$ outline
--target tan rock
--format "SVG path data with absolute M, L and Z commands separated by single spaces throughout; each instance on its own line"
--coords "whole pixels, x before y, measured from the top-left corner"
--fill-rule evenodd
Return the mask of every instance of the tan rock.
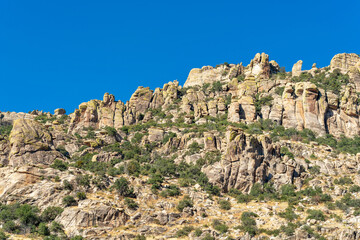
M 302 66 L 303 62 L 304 61 L 300 60 L 298 62 L 293 65 L 292 72 L 292 76 L 298 76 L 300 75 L 302 71 Z

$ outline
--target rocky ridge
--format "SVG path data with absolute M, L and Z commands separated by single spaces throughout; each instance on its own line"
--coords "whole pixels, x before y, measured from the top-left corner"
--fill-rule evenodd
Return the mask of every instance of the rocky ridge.
M 247 67 L 240 64 L 228 64 L 191 70 L 183 88 L 176 80 L 154 90 L 140 86 L 127 103 L 116 101 L 113 95 L 106 93 L 102 100 L 93 100 L 83 103 L 68 117 L 64 109 L 57 109 L 54 114 L 35 111 L 28 113 L 1 113 L 0 164 L 0 198 L 3 212 L 15 203 L 37 207 L 42 216 L 53 207 L 63 208 L 51 220 L 41 217 L 32 225 L 14 217 L 10 219 L 0 212 L 0 219 L 3 229 L 14 238 L 16 233 L 49 239 L 78 239 L 82 236 L 87 239 L 153 239 L 185 238 L 196 239 L 334 239 L 359 239 L 358 224 L 360 172 L 359 111 L 360 57 L 355 54 L 338 54 L 330 61 L 330 67 L 302 70 L 302 61 L 298 61 L 290 72 L 286 72 L 264 52 L 255 56 Z M 54 222 L 61 225 L 61 230 L 53 228 Z M 8 228 L 11 220 L 14 227 Z M 49 233 L 43 231 L 47 226 Z

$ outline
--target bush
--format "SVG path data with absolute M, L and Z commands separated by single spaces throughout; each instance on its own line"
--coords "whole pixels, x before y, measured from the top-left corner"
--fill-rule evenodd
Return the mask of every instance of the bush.
M 258 215 L 252 212 L 243 212 L 241 218 L 242 224 L 240 227 L 243 231 L 249 233 L 249 235 L 254 236 L 256 235 L 257 231 L 256 221 L 252 218 L 254 217 L 258 217 Z
M 179 196 L 181 193 L 179 188 L 175 185 L 170 185 L 168 189 L 162 191 L 160 194 L 162 197 L 175 196 Z
M 202 234 L 202 230 L 200 228 L 196 228 L 194 232 L 194 234 L 196 237 L 200 237 Z
M 280 230 L 286 234 L 288 236 L 293 236 L 297 227 L 296 224 L 290 223 L 288 223 L 287 226 L 283 225 L 280 228 Z
M 194 230 L 195 229 L 191 226 L 184 226 L 184 227 L 176 232 L 175 236 L 178 238 L 184 237 L 190 235 L 188 234 Z
M 40 223 L 37 230 L 38 233 L 43 236 L 47 236 L 50 235 L 50 231 L 46 224 L 44 223 Z
M 45 222 L 49 222 L 52 221 L 59 215 L 63 212 L 63 208 L 59 207 L 55 207 L 51 206 L 49 207 L 48 207 L 42 212 L 41 216 L 41 220 Z
M 220 206 L 221 209 L 226 210 L 230 210 L 231 208 L 231 203 L 229 201 L 225 200 L 219 200 L 219 202 L 218 202 Z
M 164 136 L 164 137 L 162 141 L 163 144 L 165 144 L 171 139 L 177 137 L 176 133 L 170 132 L 168 133 Z
M 77 203 L 75 199 L 74 198 L 74 197 L 67 195 L 69 196 L 65 196 L 63 199 L 63 204 L 67 207 L 71 206 L 75 206 Z
M 214 229 L 222 234 L 222 233 L 226 233 L 228 230 L 228 226 L 219 220 L 213 220 L 212 226 Z
M 78 175 L 76 176 L 76 180 L 77 184 L 81 185 L 79 186 L 90 187 L 90 182 L 91 176 L 87 174 L 85 175 Z
M 217 82 L 213 82 L 211 90 L 213 92 L 217 92 L 222 91 L 222 85 L 220 81 L 215 81 Z
M 39 210 L 38 208 L 27 204 L 23 204 L 25 205 L 22 205 L 15 210 L 15 214 L 22 224 L 26 226 L 30 226 L 37 225 L 40 221 L 40 217 L 38 216 Z
M 133 196 L 133 189 L 130 189 L 129 186 L 130 183 L 123 177 L 120 177 L 122 178 L 116 180 L 113 186 L 119 194 L 120 196 L 129 197 Z
M 347 177 L 342 177 L 338 179 L 336 179 L 335 178 L 334 183 L 340 185 L 346 185 L 353 184 L 353 182 L 351 178 Z
M 107 126 L 104 127 L 104 128 L 108 135 L 111 136 L 116 136 L 117 132 L 115 128 Z
M 61 171 L 66 171 L 68 169 L 68 165 L 64 162 L 61 160 L 57 159 L 56 158 L 51 166 L 52 168 L 57 169 Z
M 279 215 L 281 217 L 286 219 L 287 220 L 292 222 L 294 220 L 298 218 L 298 215 L 294 212 L 292 206 L 291 208 L 290 206 L 286 208 L 284 212 L 280 212 Z
M 275 93 L 281 96 L 282 96 L 282 95 L 284 91 L 285 87 L 278 87 L 275 89 Z
M 140 171 L 140 164 L 135 160 L 133 160 L 129 162 L 126 165 L 126 170 L 129 175 L 138 175 Z
M 4 223 L 2 228 L 7 232 L 12 233 L 18 232 L 19 228 L 19 226 L 13 221 L 8 221 Z
M 72 191 L 73 190 L 73 186 L 68 180 L 64 180 L 63 183 L 63 187 L 64 189 Z
M 285 199 L 289 199 L 287 198 L 292 197 L 296 196 L 295 189 L 295 187 L 294 186 L 289 184 L 284 184 L 286 185 L 281 186 L 281 190 L 282 198 Z
M 360 186 L 356 185 L 352 185 L 351 187 L 350 185 L 349 191 L 353 193 L 356 192 L 360 192 Z
M 132 199 L 128 198 L 125 198 L 125 203 L 128 207 L 129 208 L 133 210 L 136 210 L 138 208 L 138 204 Z
M 286 156 L 285 155 L 292 159 L 294 159 L 294 154 L 290 152 L 290 150 L 286 147 L 281 147 L 280 152 L 282 156 Z
M 7 240 L 8 239 L 8 235 L 7 235 L 2 231 L 0 231 L 0 240 Z
M 215 240 L 215 237 L 211 236 L 210 233 L 208 233 L 201 239 L 204 240 Z
M 179 202 L 177 208 L 181 213 L 185 207 L 193 207 L 193 203 L 190 197 L 188 196 L 184 196 L 184 198 L 180 201 Z
M 307 211 L 308 215 L 307 219 L 313 219 L 321 221 L 325 221 L 325 216 L 321 210 L 316 210 L 308 209 Z
M 83 200 L 86 199 L 86 194 L 83 192 L 77 192 L 77 194 L 76 195 L 79 200 Z

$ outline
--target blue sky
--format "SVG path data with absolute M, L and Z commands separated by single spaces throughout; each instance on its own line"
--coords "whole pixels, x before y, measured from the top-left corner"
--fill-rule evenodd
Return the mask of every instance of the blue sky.
M 0 78 L 1 82 L 0 111 L 21 111 L 26 112 L 36 109 L 53 112 L 56 108 L 63 107 L 70 113 L 82 102 L 92 99 L 101 99 L 105 92 L 114 93 L 116 100 L 127 101 L 138 86 L 162 87 L 164 83 L 177 79 L 183 85 L 191 68 L 220 64 L 224 62 L 248 64 L 257 52 L 265 52 L 289 72 L 293 64 L 301 58 L 304 62 L 303 68 L 310 68 L 315 61 L 320 67 L 329 65 L 331 59 L 336 53 L 349 52 L 360 53 L 360 1 L 332 1 L 264 1 L 165 1 L 53 0 L 0 0 Z

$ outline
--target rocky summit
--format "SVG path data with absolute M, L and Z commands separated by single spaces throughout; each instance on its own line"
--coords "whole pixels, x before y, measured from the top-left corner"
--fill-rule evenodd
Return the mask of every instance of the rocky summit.
M 168 82 L 161 88 L 138 87 L 128 102 L 117 101 L 114 95 L 105 92 L 103 99 L 81 103 L 76 111 L 67 115 L 65 109 L 56 109 L 53 114 L 35 110 L 28 113 L 0 112 L 0 239 L 72 239 L 116 240 L 131 239 L 237 239 L 242 240 L 279 239 L 298 240 L 303 239 L 360 240 L 360 57 L 356 54 L 336 54 L 328 67 L 318 68 L 315 62 L 310 70 L 303 70 L 302 59 L 295 63 L 290 73 L 264 53 L 257 53 L 248 65 L 227 63 L 192 69 L 183 87 L 176 81 Z

